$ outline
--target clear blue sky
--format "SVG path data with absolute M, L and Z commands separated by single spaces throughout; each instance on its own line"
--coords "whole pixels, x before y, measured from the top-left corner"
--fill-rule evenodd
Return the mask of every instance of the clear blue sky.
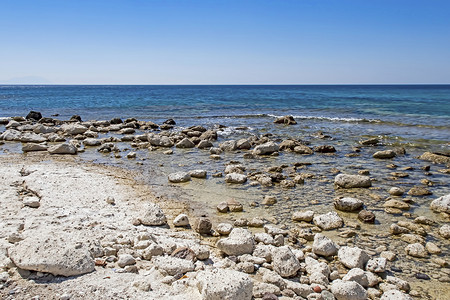
M 60 0 L 0 0 L 0 82 L 74 84 L 272 84 L 371 83 L 450 83 L 450 1 L 378 0 L 272 0 L 238 1 L 136 0 L 108 1 Z

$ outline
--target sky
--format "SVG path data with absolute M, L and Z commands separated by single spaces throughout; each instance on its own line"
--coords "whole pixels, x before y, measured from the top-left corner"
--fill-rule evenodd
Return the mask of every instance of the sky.
M 0 83 L 46 84 L 379 84 L 450 83 L 450 1 L 446 0 L 254 0 L 190 0 L 110 0 L 104 1 L 86 0 L 0 0 Z

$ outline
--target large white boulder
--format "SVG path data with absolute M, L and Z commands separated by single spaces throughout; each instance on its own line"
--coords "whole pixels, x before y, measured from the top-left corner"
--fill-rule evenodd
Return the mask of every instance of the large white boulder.
M 13 245 L 9 250 L 9 257 L 19 268 L 27 270 L 49 273 L 54 275 L 71 276 L 79 275 L 91 272 L 94 270 L 95 263 L 86 246 L 77 244 L 66 237 L 58 236 L 37 236 L 27 238 Z
M 348 268 L 353 269 L 353 268 L 357 268 L 364 269 L 365 264 L 369 261 L 369 257 L 366 252 L 361 249 L 357 247 L 350 247 L 344 246 L 339 249 L 338 253 L 338 257 L 342 264 Z
M 253 251 L 255 242 L 251 232 L 245 229 L 239 228 L 234 228 L 228 236 L 230 237 L 219 240 L 216 245 L 221 251 L 228 255 L 233 255 L 237 256 L 245 254 L 251 254 Z
M 279 150 L 279 146 L 273 142 L 269 142 L 256 146 L 254 150 L 253 151 L 254 154 L 259 155 L 266 155 L 271 154 L 278 151 Z
M 314 236 L 313 251 L 316 255 L 327 256 L 331 256 L 336 254 L 338 250 L 338 247 L 332 240 L 325 236 L 319 233 L 318 233 Z
M 445 212 L 450 214 L 450 194 L 447 194 L 432 201 L 430 205 L 430 207 L 433 211 L 440 212 Z
M 300 268 L 300 264 L 298 260 L 294 254 L 288 246 L 284 246 L 278 248 L 272 255 L 272 262 L 273 268 L 280 276 L 285 277 L 290 277 L 295 276 Z
M 365 289 L 358 283 L 354 281 L 344 281 L 339 279 L 332 282 L 331 287 L 331 291 L 337 300 L 367 300 L 367 293 Z
M 215 270 L 200 271 L 196 277 L 198 283 L 197 286 L 201 295 L 201 299 L 206 300 L 248 300 L 252 299 L 253 282 L 248 275 L 241 272 L 225 269 L 213 269 Z
M 156 204 L 152 203 L 149 203 L 147 207 L 147 211 L 145 212 L 144 216 L 140 218 L 140 220 L 143 225 L 150 226 L 156 226 L 165 225 L 167 221 L 166 222 L 166 217 L 164 213 L 160 207 Z
M 335 212 L 330 212 L 325 214 L 319 215 L 313 218 L 313 222 L 319 227 L 324 230 L 330 230 L 342 227 L 343 225 L 343 221 L 341 217 Z

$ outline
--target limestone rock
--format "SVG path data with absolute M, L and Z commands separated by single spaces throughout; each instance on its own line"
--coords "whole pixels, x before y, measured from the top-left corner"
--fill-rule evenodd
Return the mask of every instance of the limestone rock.
M 212 226 L 212 225 L 211 221 L 208 218 L 202 217 L 198 219 L 197 219 L 194 224 L 194 230 L 199 233 L 202 234 L 210 234 Z
M 301 222 L 299 221 L 311 222 L 313 219 L 314 215 L 314 211 L 309 210 L 305 211 L 295 211 L 293 215 L 291 220 Z
M 160 207 L 156 204 L 152 203 L 149 203 L 147 207 L 147 211 L 146 211 L 144 216 L 140 218 L 140 220 L 143 225 L 150 226 L 156 226 L 165 225 L 166 223 L 166 217 L 164 213 Z
M 22 151 L 25 152 L 41 151 L 45 151 L 47 150 L 47 146 L 42 144 L 32 143 L 27 143 L 22 146 Z
M 332 240 L 325 236 L 319 233 L 317 233 L 314 238 L 313 248 L 313 252 L 317 255 L 326 256 L 331 256 L 336 254 L 338 250 L 338 247 Z
M 67 154 L 72 155 L 77 154 L 77 148 L 71 144 L 63 143 L 64 144 L 59 144 L 51 146 L 47 149 L 50 154 Z
M 194 264 L 192 260 L 184 259 L 172 256 L 156 256 L 152 258 L 152 262 L 158 269 L 166 271 L 169 275 L 173 276 L 177 274 L 183 274 L 187 272 L 193 271 L 195 268 Z
M 237 256 L 245 254 L 250 254 L 253 252 L 254 246 L 255 241 L 252 235 L 248 230 L 240 228 L 234 228 L 231 232 L 228 238 L 225 238 L 218 241 L 216 245 L 221 251 L 228 255 L 233 255 Z
M 358 214 L 358 219 L 365 223 L 374 223 L 375 221 L 375 214 L 372 212 L 365 210 L 361 210 Z
M 430 207 L 433 211 L 440 212 L 445 212 L 449 214 L 450 214 L 450 194 L 447 194 L 432 201 L 430 205 Z
M 14 263 L 21 269 L 54 274 L 55 275 L 70 276 L 80 275 L 94 271 L 95 264 L 93 259 L 86 246 L 80 246 L 75 244 L 66 237 L 56 236 L 33 236 L 13 245 L 9 250 L 9 256 Z
M 134 265 L 136 262 L 136 261 L 132 255 L 128 254 L 121 254 L 123 255 L 119 255 L 117 264 L 118 262 L 119 267 L 123 268 L 126 266 Z
M 177 216 L 173 221 L 174 226 L 178 227 L 182 227 L 190 225 L 189 224 L 189 220 L 187 215 L 185 214 L 181 214 Z
M 168 175 L 168 180 L 173 183 L 179 183 L 186 182 L 191 180 L 191 175 L 188 174 L 190 173 L 184 172 L 175 172 L 177 173 L 172 173 Z
M 195 146 L 195 145 L 192 141 L 187 138 L 182 139 L 180 142 L 179 141 L 176 145 L 177 148 L 194 148 Z
M 7 129 L 9 130 L 5 130 L 0 136 L 0 140 L 11 141 L 19 141 L 22 135 L 20 131 L 12 129 Z
M 366 176 L 359 175 L 339 174 L 335 177 L 335 185 L 336 185 L 342 188 L 367 188 L 371 186 L 371 182 L 370 177 Z
M 423 245 L 419 243 L 416 243 L 406 246 L 405 250 L 407 254 L 411 256 L 420 258 L 424 258 L 428 256 L 428 252 L 427 251 Z
M 25 197 L 23 200 L 23 204 L 26 206 L 34 208 L 38 208 L 40 205 L 40 201 L 38 197 L 32 196 L 30 197 Z
M 367 293 L 365 289 L 361 285 L 354 281 L 344 281 L 339 279 L 332 282 L 331 287 L 331 291 L 337 300 L 367 300 Z
M 341 198 L 334 201 L 334 205 L 337 210 L 345 211 L 350 212 L 355 211 L 361 209 L 363 205 L 363 201 L 360 200 L 355 198 L 347 197 L 343 197 L 345 198 Z
M 347 281 L 354 281 L 358 283 L 362 286 L 366 288 L 370 285 L 369 284 L 366 274 L 363 269 L 357 268 L 352 268 L 342 279 L 342 280 Z
M 194 178 L 200 178 L 202 179 L 207 177 L 207 171 L 205 170 L 191 170 L 193 171 L 189 171 L 189 175 Z
M 398 290 L 392 289 L 394 290 L 389 290 L 384 292 L 382 295 L 380 300 L 412 300 L 414 299 L 410 296 Z
M 330 230 L 342 227 L 343 225 L 343 221 L 336 212 L 330 212 L 325 214 L 319 215 L 313 218 L 313 222 L 319 227 L 324 230 Z
M 405 191 L 402 189 L 397 187 L 393 187 L 389 190 L 389 194 L 393 196 L 401 196 L 403 195 Z
M 423 187 L 417 186 L 415 186 L 408 191 L 408 195 L 415 196 L 423 196 L 432 195 L 432 192 L 427 189 Z
M 256 155 L 268 155 L 278 151 L 279 150 L 279 146 L 273 142 L 269 142 L 256 146 L 253 152 Z
M 29 132 L 22 134 L 22 135 L 19 140 L 24 143 L 30 142 L 31 143 L 41 143 L 47 141 L 47 138 L 44 137 L 40 135 L 34 133 L 30 133 Z
M 300 264 L 298 260 L 294 254 L 288 246 L 283 246 L 278 248 L 272 255 L 272 262 L 273 268 L 280 276 L 285 277 L 290 277 L 295 276 L 300 268 Z
M 101 140 L 93 138 L 88 138 L 84 140 L 83 143 L 86 146 L 90 146 L 92 147 L 101 145 Z
M 242 184 L 246 182 L 247 180 L 247 176 L 243 174 L 235 173 L 228 173 L 225 178 L 225 182 L 229 183 L 238 184 Z
M 385 258 L 381 257 L 379 258 L 375 258 L 371 259 L 367 262 L 366 269 L 368 271 L 374 272 L 377 273 L 381 273 L 385 271 L 386 269 L 387 259 Z
M 88 128 L 80 124 L 63 124 L 61 127 L 61 128 L 66 134 L 73 135 L 81 134 L 85 133 L 88 129 Z
M 443 237 L 447 239 L 449 239 L 450 237 L 450 225 L 446 224 L 442 226 L 439 230 L 439 234 Z
M 230 224 L 226 223 L 220 223 L 219 225 L 218 223 L 216 230 L 219 234 L 224 235 L 229 235 L 231 232 L 233 228 L 234 227 Z
M 342 264 L 348 268 L 353 269 L 353 268 L 357 268 L 364 269 L 365 264 L 366 264 L 369 259 L 369 257 L 365 251 L 357 247 L 350 247 L 344 246 L 339 249 L 338 253 L 338 257 Z
M 248 300 L 252 299 L 253 283 L 249 276 L 243 273 L 226 269 L 212 269 L 214 270 L 200 271 L 196 277 L 198 282 L 197 286 L 201 295 L 201 299 L 210 300 Z
M 439 164 L 449 164 L 450 162 L 450 157 L 448 156 L 443 155 L 435 153 L 427 152 L 426 152 L 420 156 L 419 159 L 420 159 L 433 162 Z
M 373 156 L 374 158 L 381 159 L 390 159 L 395 157 L 396 155 L 396 153 L 392 150 L 385 150 L 383 151 L 379 151 L 374 153 Z
M 306 155 L 310 155 L 314 153 L 314 151 L 309 147 L 305 145 L 299 145 L 295 146 L 293 151 L 298 154 Z

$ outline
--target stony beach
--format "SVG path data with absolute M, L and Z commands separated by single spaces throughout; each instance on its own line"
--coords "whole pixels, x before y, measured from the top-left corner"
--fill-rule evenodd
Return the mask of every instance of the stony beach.
M 42 116 L 39 112 L 31 112 L 25 117 L 0 118 L 1 217 L 0 236 L 0 295 L 2 299 L 347 299 L 450 299 L 449 239 L 450 235 L 450 153 L 388 142 L 377 136 L 361 136 L 355 133 L 352 141 L 336 140 L 325 132 L 316 132 L 306 139 L 286 135 L 283 129 L 300 126 L 292 116 L 277 118 L 271 123 L 278 131 L 255 134 L 239 124 L 232 128 L 219 125 L 209 126 L 194 121 L 189 127 L 179 127 L 172 118 L 160 124 L 135 118 L 85 121 L 78 115 L 66 121 Z

